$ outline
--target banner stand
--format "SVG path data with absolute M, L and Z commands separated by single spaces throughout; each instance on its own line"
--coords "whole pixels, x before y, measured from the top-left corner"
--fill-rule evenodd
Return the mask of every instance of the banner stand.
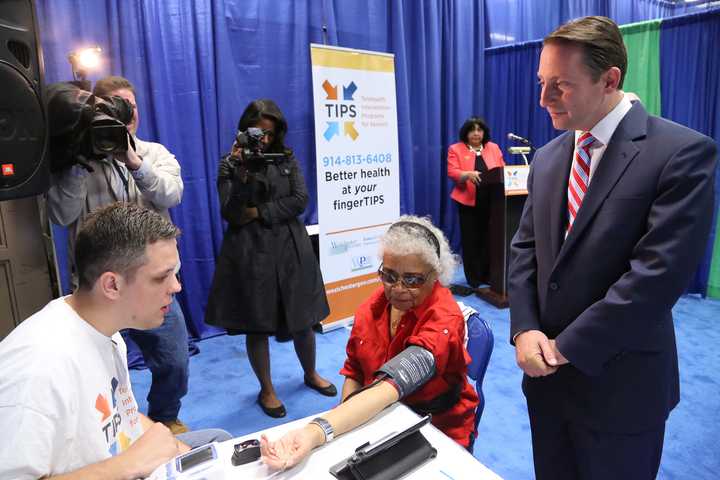
M 379 267 L 378 253 L 379 239 L 399 215 L 399 159 L 394 62 L 394 56 L 390 54 L 310 44 L 311 54 L 316 149 L 319 237 L 319 257 L 331 313 L 323 322 L 323 332 L 352 323 L 355 310 L 380 284 L 376 273 Z

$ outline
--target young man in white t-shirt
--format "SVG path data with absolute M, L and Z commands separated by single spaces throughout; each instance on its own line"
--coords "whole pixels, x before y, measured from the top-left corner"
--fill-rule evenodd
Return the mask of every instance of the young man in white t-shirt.
M 4 437 L 0 451 L 0 478 L 26 479 L 37 478 L 121 480 L 146 477 L 158 466 L 193 446 L 229 439 L 229 434 L 220 430 L 191 432 L 184 443 L 162 424 L 153 422 L 139 412 L 130 385 L 126 359 L 126 347 L 118 331 L 125 328 L 148 329 L 161 325 L 174 295 L 181 289 L 175 274 L 179 262 L 176 241 L 180 229 L 156 213 L 133 204 L 117 203 L 97 211 L 89 216 L 79 234 L 76 246 L 76 259 L 80 287 L 71 295 L 57 299 L 19 325 L 0 345 L 0 431 Z

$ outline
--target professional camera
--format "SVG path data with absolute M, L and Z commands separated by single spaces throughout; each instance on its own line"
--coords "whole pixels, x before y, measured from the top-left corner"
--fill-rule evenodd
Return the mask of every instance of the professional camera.
M 266 133 L 263 129 L 250 127 L 245 131 L 238 131 L 235 141 L 235 145 L 242 150 L 242 158 L 234 158 L 235 161 L 243 165 L 251 172 L 259 172 L 264 170 L 268 165 L 276 163 L 280 159 L 284 158 L 286 154 L 280 153 L 267 153 L 263 151 L 263 145 L 262 140 Z
M 118 97 L 98 97 L 69 82 L 51 84 L 47 89 L 49 130 L 50 138 L 51 171 L 56 172 L 78 163 L 92 171 L 88 161 L 101 159 L 110 154 L 126 152 L 130 143 L 134 149 L 134 142 L 128 132 L 126 125 L 131 122 L 133 115 L 133 106 L 125 99 Z
M 104 101 L 98 102 L 96 97 L 90 123 L 90 135 L 93 153 L 100 155 L 104 155 L 112 153 L 126 152 L 128 148 L 128 134 L 127 125 L 132 121 L 134 108 L 128 100 L 117 96 L 98 97 Z

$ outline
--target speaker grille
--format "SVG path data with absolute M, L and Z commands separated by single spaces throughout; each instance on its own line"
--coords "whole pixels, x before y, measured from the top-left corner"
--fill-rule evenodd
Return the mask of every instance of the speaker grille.
M 7 44 L 8 49 L 17 60 L 27 69 L 30 67 L 30 51 L 27 45 L 14 40 L 10 40 Z

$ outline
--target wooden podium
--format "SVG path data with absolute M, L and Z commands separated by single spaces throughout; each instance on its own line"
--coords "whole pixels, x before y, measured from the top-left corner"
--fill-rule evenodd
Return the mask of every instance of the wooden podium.
M 489 287 L 477 289 L 477 295 L 484 300 L 498 308 L 507 308 L 509 304 L 507 294 L 507 273 L 509 264 L 510 244 L 511 240 L 518 228 L 525 200 L 527 196 L 527 178 L 529 171 L 529 165 L 513 165 L 490 170 L 482 176 L 483 182 L 487 182 L 492 184 L 490 199 L 490 216 L 488 229 L 489 267 Z

